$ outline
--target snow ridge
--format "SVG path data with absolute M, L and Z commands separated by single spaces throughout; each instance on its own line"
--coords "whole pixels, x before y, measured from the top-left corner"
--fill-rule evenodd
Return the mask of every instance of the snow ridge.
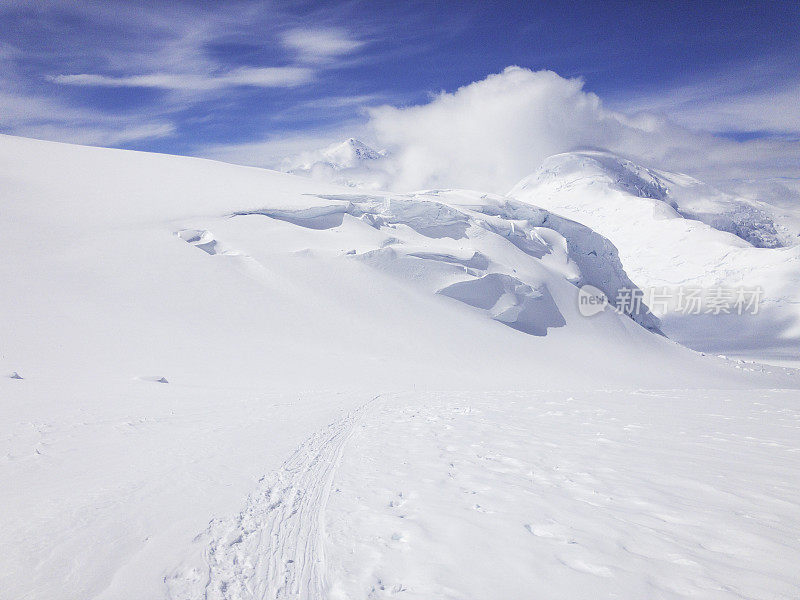
M 379 231 L 394 233 L 378 247 L 348 254 L 381 270 L 401 271 L 406 279 L 420 281 L 425 270 L 437 293 L 489 312 L 491 318 L 525 333 L 544 337 L 549 327 L 562 327 L 566 322 L 548 288 L 555 273 L 577 287 L 587 284 L 600 288 L 615 304 L 618 290 L 636 288 L 622 267 L 615 247 L 606 239 L 584 226 L 539 208 L 498 196 L 462 190 L 430 190 L 413 194 L 374 195 L 364 194 L 318 195 L 318 199 L 335 203 L 303 209 L 283 209 L 265 208 L 236 211 L 234 217 L 260 215 L 313 230 L 326 230 L 343 226 L 346 216 Z M 639 312 L 623 311 L 634 321 L 650 331 L 661 333 L 658 320 L 644 304 Z M 487 255 L 493 242 L 522 251 L 509 263 L 498 262 L 503 253 Z M 520 260 L 524 260 L 535 271 L 522 276 Z M 402 232 L 407 228 L 416 234 L 404 242 Z M 428 251 L 418 252 L 420 241 Z

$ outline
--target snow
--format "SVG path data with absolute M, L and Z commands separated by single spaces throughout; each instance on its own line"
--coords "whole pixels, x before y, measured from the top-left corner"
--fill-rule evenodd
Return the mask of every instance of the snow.
M 756 247 L 772 248 L 797 244 L 800 233 L 800 215 L 787 208 L 780 209 L 765 203 L 725 193 L 687 175 L 644 167 L 608 152 L 584 151 L 556 155 L 546 159 L 532 178 L 527 178 L 517 186 L 524 189 L 534 181 L 538 182 L 588 179 L 597 184 L 604 184 L 639 198 L 658 200 L 668 205 L 682 217 L 703 222 L 715 229 L 734 234 Z M 653 209 L 665 215 L 671 214 L 668 209 L 655 205 Z
M 625 273 L 642 289 L 668 290 L 674 299 L 681 289 L 698 288 L 758 288 L 763 292 L 759 315 L 726 315 L 684 314 L 673 304 L 661 310 L 651 306 L 667 336 L 697 350 L 756 360 L 800 365 L 800 213 L 724 194 L 687 176 L 646 168 L 603 151 L 565 153 L 548 158 L 535 173 L 521 181 L 508 195 L 514 199 L 541 207 L 582 223 L 609 240 L 616 248 Z
M 751 594 L 790 598 L 797 587 L 791 566 L 798 558 L 797 491 L 790 484 L 798 450 L 796 371 L 701 355 L 663 337 L 654 314 L 629 315 L 607 310 L 587 319 L 578 310 L 579 285 L 610 291 L 637 283 L 622 247 L 604 233 L 514 198 L 461 190 L 429 190 L 404 194 L 360 190 L 282 173 L 188 158 L 74 146 L 0 136 L 0 229 L 8 260 L 0 262 L 0 340 L 0 481 L 0 597 L 41 599 L 377 597 L 400 591 L 408 597 L 517 597 L 534 588 L 555 597 L 614 589 L 626 597 Z M 793 248 L 755 249 L 740 240 L 743 250 L 784 254 Z
M 638 391 L 462 393 L 385 394 L 374 398 L 308 440 L 248 498 L 245 508 L 233 517 L 215 521 L 195 540 L 193 556 L 166 576 L 173 598 L 327 597 L 334 598 L 484 598 L 541 596 L 546 598 L 607 597 L 687 598 L 793 598 L 800 586 L 795 567 L 800 541 L 783 533 L 800 527 L 793 476 L 800 463 L 797 395 L 793 392 Z
M 166 598 L 168 591 L 163 580 L 166 570 L 180 561 L 190 547 L 192 538 L 206 527 L 212 516 L 234 513 L 262 475 L 277 467 L 308 434 L 332 421 L 363 399 L 358 394 L 252 391 L 232 384 L 226 389 L 139 381 L 100 384 L 88 377 L 50 384 L 30 379 L 9 382 L 17 387 L 3 386 L 0 471 L 4 484 L 0 489 L 0 545 L 4 557 L 0 571 L 0 598 L 7 599 Z
M 796 533 L 800 524 L 795 473 L 800 464 L 797 395 L 785 392 L 735 393 L 662 391 L 568 393 L 548 392 L 473 394 L 426 394 L 383 397 L 362 413 L 337 472 L 325 510 L 328 540 L 325 551 L 330 598 L 605 598 L 796 598 L 800 582 L 795 566 L 800 546 Z

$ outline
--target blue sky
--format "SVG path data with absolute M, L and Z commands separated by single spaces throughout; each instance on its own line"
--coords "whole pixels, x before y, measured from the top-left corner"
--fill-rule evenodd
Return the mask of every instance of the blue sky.
M 645 111 L 663 115 L 686 127 L 712 131 L 737 141 L 764 138 L 796 139 L 800 130 L 800 2 L 568 2 L 216 2 L 212 1 L 126 2 L 9 1 L 0 6 L 0 131 L 39 138 L 183 154 L 202 154 L 205 148 L 303 136 L 323 138 L 358 128 L 365 119 L 365 107 L 387 104 L 404 106 L 429 102 L 432 93 L 454 90 L 513 64 L 534 70 L 550 69 L 567 78 L 578 77 L 611 108 L 630 113 Z

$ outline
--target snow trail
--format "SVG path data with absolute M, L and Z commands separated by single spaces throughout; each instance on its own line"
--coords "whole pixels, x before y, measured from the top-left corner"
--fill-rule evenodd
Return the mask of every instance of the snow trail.
M 346 444 L 367 407 L 381 396 L 376 397 L 311 436 L 290 456 L 279 470 L 262 478 L 257 490 L 249 496 L 245 508 L 235 517 L 213 520 L 206 531 L 194 538 L 202 557 L 195 557 L 165 577 L 169 597 L 175 600 L 205 599 L 210 600 L 281 599 L 322 598 L 325 590 L 324 515 L 334 476 Z

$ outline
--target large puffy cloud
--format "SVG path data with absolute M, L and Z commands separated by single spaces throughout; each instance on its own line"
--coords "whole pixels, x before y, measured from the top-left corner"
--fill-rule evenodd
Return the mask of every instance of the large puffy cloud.
M 506 191 L 520 179 L 536 169 L 543 159 L 553 154 L 587 147 L 607 149 L 648 165 L 686 172 L 731 190 L 746 182 L 750 190 L 758 189 L 758 181 L 769 182 L 771 193 L 776 193 L 776 180 L 797 181 L 800 156 L 798 145 L 790 140 L 757 140 L 738 142 L 676 125 L 662 116 L 644 112 L 632 115 L 606 109 L 596 94 L 585 91 L 582 80 L 563 78 L 550 71 L 534 71 L 510 66 L 502 72 L 449 93 L 441 93 L 424 105 L 401 108 L 386 106 L 372 109 L 367 129 L 373 139 L 389 150 L 393 158 L 390 167 L 395 189 L 416 189 L 430 187 L 463 187 L 500 192 Z
M 537 166 L 547 156 L 583 144 L 596 143 L 599 138 L 607 138 L 617 125 L 604 116 L 600 101 L 594 94 L 582 92 L 582 81 L 564 79 L 549 71 L 533 72 L 511 66 L 502 73 L 461 88 L 453 93 L 442 93 L 425 105 L 406 108 L 384 107 L 372 109 L 370 125 L 376 138 L 387 147 L 395 158 L 397 185 L 402 188 L 454 186 L 496 190 L 508 187 Z

